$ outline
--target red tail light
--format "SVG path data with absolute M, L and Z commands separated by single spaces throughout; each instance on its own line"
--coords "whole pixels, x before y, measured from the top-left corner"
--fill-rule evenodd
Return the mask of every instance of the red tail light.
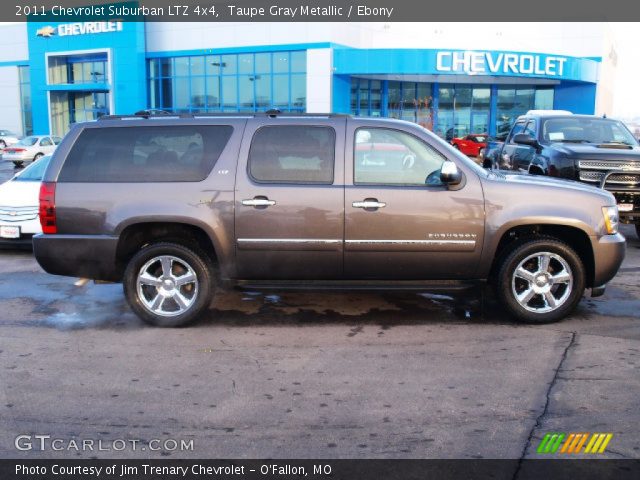
M 55 202 L 55 196 L 56 182 L 42 182 L 40 187 L 39 198 L 39 217 L 43 233 L 48 234 L 57 234 Z
M 9 148 L 5 149 L 5 152 L 10 153 L 17 153 L 26 151 L 26 149 L 20 148 Z

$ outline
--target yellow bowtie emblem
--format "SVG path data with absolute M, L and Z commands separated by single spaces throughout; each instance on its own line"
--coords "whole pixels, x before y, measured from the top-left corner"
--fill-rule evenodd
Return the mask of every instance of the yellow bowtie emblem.
M 55 30 L 54 28 L 50 26 L 46 26 L 37 30 L 36 34 L 39 36 L 48 38 L 55 34 Z

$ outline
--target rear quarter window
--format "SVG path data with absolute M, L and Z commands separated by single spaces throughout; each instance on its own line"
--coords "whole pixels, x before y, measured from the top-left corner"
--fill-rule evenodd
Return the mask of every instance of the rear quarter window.
M 209 174 L 229 140 L 234 127 L 226 125 L 190 126 L 162 126 L 90 128 L 83 131 L 74 144 L 61 170 L 58 181 L 63 182 L 194 182 L 204 180 Z
M 248 168 L 250 176 L 255 182 L 265 183 L 331 184 L 333 180 L 335 144 L 335 132 L 332 127 L 316 126 L 286 125 L 260 127 L 253 136 L 249 155 Z

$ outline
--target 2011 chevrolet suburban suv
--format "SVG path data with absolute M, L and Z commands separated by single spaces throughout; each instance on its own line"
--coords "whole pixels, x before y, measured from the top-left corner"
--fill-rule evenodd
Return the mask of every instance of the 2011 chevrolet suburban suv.
M 539 323 L 555 321 L 571 313 L 588 287 L 597 296 L 616 273 L 625 255 L 625 238 L 618 233 L 618 213 L 614 197 L 609 192 L 575 182 L 486 171 L 421 126 L 391 119 L 369 119 L 335 115 L 293 115 L 271 112 L 253 115 L 145 115 L 103 118 L 95 122 L 75 125 L 58 148 L 46 172 L 40 192 L 40 218 L 44 234 L 34 237 L 34 251 L 38 262 L 48 273 L 123 283 L 125 295 L 132 309 L 146 322 L 160 326 L 181 326 L 193 320 L 209 306 L 218 285 L 353 288 L 373 287 L 427 289 L 433 285 L 490 281 L 507 311 L 520 320 Z

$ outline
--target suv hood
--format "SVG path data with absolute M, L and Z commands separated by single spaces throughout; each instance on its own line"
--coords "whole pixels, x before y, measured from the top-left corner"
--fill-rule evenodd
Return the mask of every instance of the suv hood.
M 559 189 L 570 190 L 594 196 L 598 196 L 604 201 L 603 205 L 615 205 L 616 201 L 612 194 L 607 191 L 581 182 L 544 176 L 534 175 L 523 173 L 524 174 L 511 173 L 505 174 L 501 172 L 489 176 L 489 179 L 501 181 L 510 184 L 536 187 L 540 188 L 542 195 L 545 189 Z
M 580 144 L 558 143 L 553 143 L 549 146 L 557 151 L 562 153 L 569 158 L 580 159 L 599 159 L 617 161 L 635 161 L 640 162 L 640 146 L 634 146 L 631 148 L 621 147 L 619 148 L 606 146 L 604 147 L 597 144 Z

